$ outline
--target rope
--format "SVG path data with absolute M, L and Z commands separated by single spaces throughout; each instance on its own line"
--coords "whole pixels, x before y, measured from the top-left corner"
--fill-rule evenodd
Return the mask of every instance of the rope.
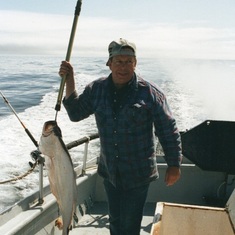
M 20 180 L 27 176 L 31 173 L 32 173 L 35 168 L 37 164 L 37 162 L 36 162 L 32 165 L 31 169 L 30 169 L 25 173 L 21 175 L 11 179 L 3 181 L 0 181 L 0 184 L 3 184 L 15 181 Z

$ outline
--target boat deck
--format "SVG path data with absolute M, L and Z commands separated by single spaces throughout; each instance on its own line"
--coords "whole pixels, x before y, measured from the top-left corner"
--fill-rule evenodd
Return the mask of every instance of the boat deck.
M 191 205 L 219 207 L 220 202 L 230 197 L 235 185 L 234 176 L 227 177 L 223 172 L 212 172 L 204 171 L 192 164 L 183 164 L 181 168 L 184 176 L 178 183 L 171 187 L 166 187 L 163 176 L 151 183 L 144 212 L 140 235 L 150 234 L 152 225 L 154 218 L 157 202 L 173 203 Z M 1 214 L 0 225 L 0 234 L 8 235 L 19 234 L 32 235 L 30 234 L 41 235 L 61 235 L 61 231 L 55 227 L 55 221 L 58 217 L 58 204 L 55 197 L 50 193 L 49 185 L 44 187 L 44 199 L 42 204 L 38 204 L 38 191 L 18 203 Z M 76 179 L 78 194 L 76 212 L 79 220 L 78 224 L 74 224 L 72 229 L 69 234 L 94 235 L 104 235 L 109 234 L 108 210 L 106 200 L 106 195 L 103 186 L 103 179 L 97 173 L 96 168 L 92 168 L 83 175 Z M 164 176 L 166 169 L 166 164 L 158 164 L 159 175 Z M 234 213 L 234 200 L 231 201 L 231 212 Z M 233 213 L 231 217 L 234 225 L 235 223 L 235 217 Z M 191 233 L 176 233 L 175 234 L 187 235 Z M 229 233 L 213 233 L 213 235 L 218 234 L 231 234 Z M 226 186 L 223 191 L 223 186 L 226 181 Z M 206 233 L 197 233 L 201 235 Z M 173 233 L 165 233 L 168 235 Z M 186 224 L 191 225 L 191 222 Z M 224 205 L 220 206 L 224 208 Z
M 78 234 L 85 235 L 106 235 L 110 234 L 109 231 L 109 224 L 107 211 L 108 211 L 106 202 L 95 202 L 89 213 L 83 216 L 77 225 L 71 230 L 69 234 L 72 235 Z M 141 233 L 139 234 L 143 235 L 150 234 L 152 224 L 156 205 L 156 203 L 146 203 L 145 207 L 144 208 L 144 216 L 142 222 L 141 229 Z

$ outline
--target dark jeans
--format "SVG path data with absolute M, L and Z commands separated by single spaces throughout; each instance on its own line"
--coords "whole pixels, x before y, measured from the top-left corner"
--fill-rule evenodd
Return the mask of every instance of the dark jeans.
M 106 191 L 108 202 L 109 211 L 110 233 L 112 235 L 140 235 L 141 222 L 143 213 L 143 209 L 147 196 L 149 184 L 137 188 L 125 190 L 119 185 L 115 187 L 110 183 L 106 180 L 104 180 L 105 191 Z

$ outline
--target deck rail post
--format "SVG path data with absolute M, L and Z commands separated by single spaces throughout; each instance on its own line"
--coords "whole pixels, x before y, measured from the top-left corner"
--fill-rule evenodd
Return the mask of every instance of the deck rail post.
M 82 175 L 85 175 L 86 173 L 86 167 L 88 152 L 88 146 L 90 141 L 90 137 L 89 136 L 86 137 L 87 139 L 86 143 L 85 141 L 84 150 L 83 163 L 82 170 Z
M 44 202 L 43 195 L 44 197 L 43 188 L 43 163 L 39 163 L 39 196 L 38 200 L 39 204 L 42 204 Z

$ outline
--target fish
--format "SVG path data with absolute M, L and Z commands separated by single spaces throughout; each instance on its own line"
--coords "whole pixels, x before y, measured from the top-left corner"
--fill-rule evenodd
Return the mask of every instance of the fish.
M 49 180 L 51 192 L 56 198 L 60 213 L 61 217 L 56 220 L 55 225 L 62 231 L 62 235 L 68 235 L 72 227 L 72 219 L 75 212 L 76 204 L 77 193 L 76 188 L 76 176 L 74 171 L 73 164 L 71 157 L 62 139 L 62 133 L 56 121 L 48 121 L 44 123 L 39 143 L 39 150 L 45 157 L 45 162 Z

